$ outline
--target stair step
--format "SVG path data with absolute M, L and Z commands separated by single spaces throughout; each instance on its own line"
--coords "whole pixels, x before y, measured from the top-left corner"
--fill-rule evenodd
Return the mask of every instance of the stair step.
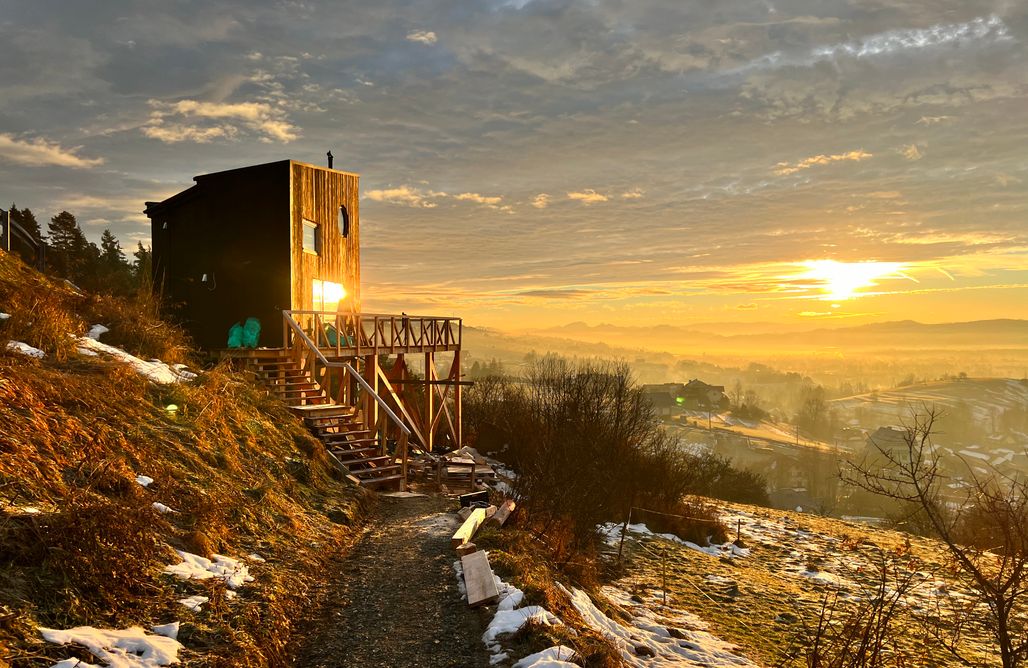
M 280 379 L 269 379 L 265 384 L 271 387 L 282 388 L 287 388 L 304 386 L 313 387 L 320 387 L 315 381 L 308 379 L 302 380 Z
M 366 438 L 373 437 L 372 433 L 366 430 L 355 429 L 353 430 L 346 429 L 346 427 L 353 426 L 360 426 L 356 423 L 332 426 L 331 431 L 329 427 L 311 427 L 310 429 L 313 434 L 320 439 L 327 440 L 340 437 L 361 438 Z
M 329 439 L 322 437 L 321 440 L 328 446 L 332 447 L 344 445 L 361 446 L 373 444 L 377 443 L 379 439 L 373 438 L 349 439 L 342 438 L 334 439 Z
M 323 395 L 325 394 L 321 387 L 279 387 L 272 385 L 268 389 L 281 397 L 288 395 L 308 395 L 312 393 Z
M 401 464 L 388 464 L 390 465 L 377 466 L 373 468 L 355 470 L 351 470 L 351 474 L 359 478 L 373 474 L 400 470 L 402 466 Z
M 356 456 L 379 451 L 379 447 L 365 447 L 367 448 L 341 449 L 331 448 L 330 452 L 345 463 L 346 459 L 352 456 Z
M 343 464 L 347 466 L 348 468 L 354 465 L 363 464 L 385 463 L 394 459 L 390 456 L 373 456 L 363 458 L 347 460 L 343 460 Z M 362 473 L 380 470 L 385 466 L 377 467 L 358 470 L 357 473 Z
M 396 481 L 400 481 L 402 475 L 391 475 L 378 478 L 371 478 L 359 479 L 362 486 L 367 486 L 376 485 Z
M 292 408 L 307 420 L 317 420 L 338 417 L 342 417 L 352 415 L 354 410 L 352 407 L 335 404 L 328 405 L 308 406 L 297 406 Z

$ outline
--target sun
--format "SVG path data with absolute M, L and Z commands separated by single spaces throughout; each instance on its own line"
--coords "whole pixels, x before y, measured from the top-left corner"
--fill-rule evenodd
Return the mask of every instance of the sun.
M 903 263 L 870 261 L 849 263 L 832 260 L 813 260 L 802 263 L 809 270 L 799 278 L 810 280 L 823 294 L 821 298 L 825 300 L 839 301 L 857 298 L 861 289 L 875 286 L 877 279 L 892 276 L 901 276 L 900 272 L 904 267 Z

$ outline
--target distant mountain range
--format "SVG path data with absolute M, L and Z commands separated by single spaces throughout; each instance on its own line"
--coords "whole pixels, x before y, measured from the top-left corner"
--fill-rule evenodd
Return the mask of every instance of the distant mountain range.
M 1028 349 L 1028 320 L 1012 319 L 999 319 L 964 322 L 928 324 L 907 320 L 834 328 L 798 328 L 771 323 L 758 323 L 747 325 L 736 323 L 709 323 L 693 325 L 662 325 L 651 327 L 623 326 L 606 324 L 590 325 L 581 322 L 535 331 L 530 334 L 637 349 L 641 348 L 681 353 L 692 351 L 745 352 L 750 350 L 843 349 L 952 348 L 956 349 L 1009 348 Z

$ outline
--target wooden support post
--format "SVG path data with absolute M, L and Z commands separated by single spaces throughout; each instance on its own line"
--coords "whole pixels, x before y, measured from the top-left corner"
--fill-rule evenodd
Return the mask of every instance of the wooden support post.
M 379 386 L 378 382 L 379 374 L 379 366 L 378 357 L 374 355 L 367 355 L 364 360 L 364 368 L 363 378 L 374 391 L 377 395 L 379 392 Z M 369 395 L 365 399 L 365 410 L 364 419 L 365 427 L 374 432 L 375 427 L 378 423 L 379 411 L 379 406 L 374 397 Z M 375 437 L 379 439 L 380 454 L 384 455 L 386 448 L 386 442 L 385 438 L 376 433 Z
M 434 388 L 426 385 L 426 392 L 424 393 L 425 437 L 427 441 L 424 445 L 429 452 L 433 452 L 434 438 Z M 425 379 L 430 381 L 435 379 L 434 358 L 434 354 L 430 352 L 425 352 Z
M 462 398 L 463 390 L 460 382 L 461 376 L 461 353 L 458 349 L 454 354 L 453 364 L 451 370 L 451 377 L 456 382 L 454 386 L 454 406 L 455 448 L 458 449 L 463 446 L 462 413 Z

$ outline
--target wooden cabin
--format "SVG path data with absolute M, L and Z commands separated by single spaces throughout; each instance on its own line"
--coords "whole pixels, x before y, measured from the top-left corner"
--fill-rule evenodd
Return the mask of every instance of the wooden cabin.
M 151 219 L 154 280 L 174 314 L 199 346 L 209 349 L 225 348 L 230 326 L 254 316 L 262 322 L 260 345 L 276 345 L 282 338 L 282 310 L 360 311 L 359 209 L 359 175 L 291 160 L 275 162 L 197 176 L 193 186 L 161 202 L 147 202 L 145 213 Z
M 364 313 L 361 308 L 358 175 L 333 169 L 329 168 L 287 160 L 197 176 L 193 186 L 161 202 L 147 202 L 145 211 L 152 225 L 153 278 L 172 314 L 202 348 L 225 350 L 231 326 L 254 316 L 262 323 L 258 346 L 223 352 L 251 372 L 304 419 L 338 463 L 363 485 L 407 484 L 408 443 L 430 452 L 438 445 L 461 447 L 461 354 L 462 322 L 458 317 Z

